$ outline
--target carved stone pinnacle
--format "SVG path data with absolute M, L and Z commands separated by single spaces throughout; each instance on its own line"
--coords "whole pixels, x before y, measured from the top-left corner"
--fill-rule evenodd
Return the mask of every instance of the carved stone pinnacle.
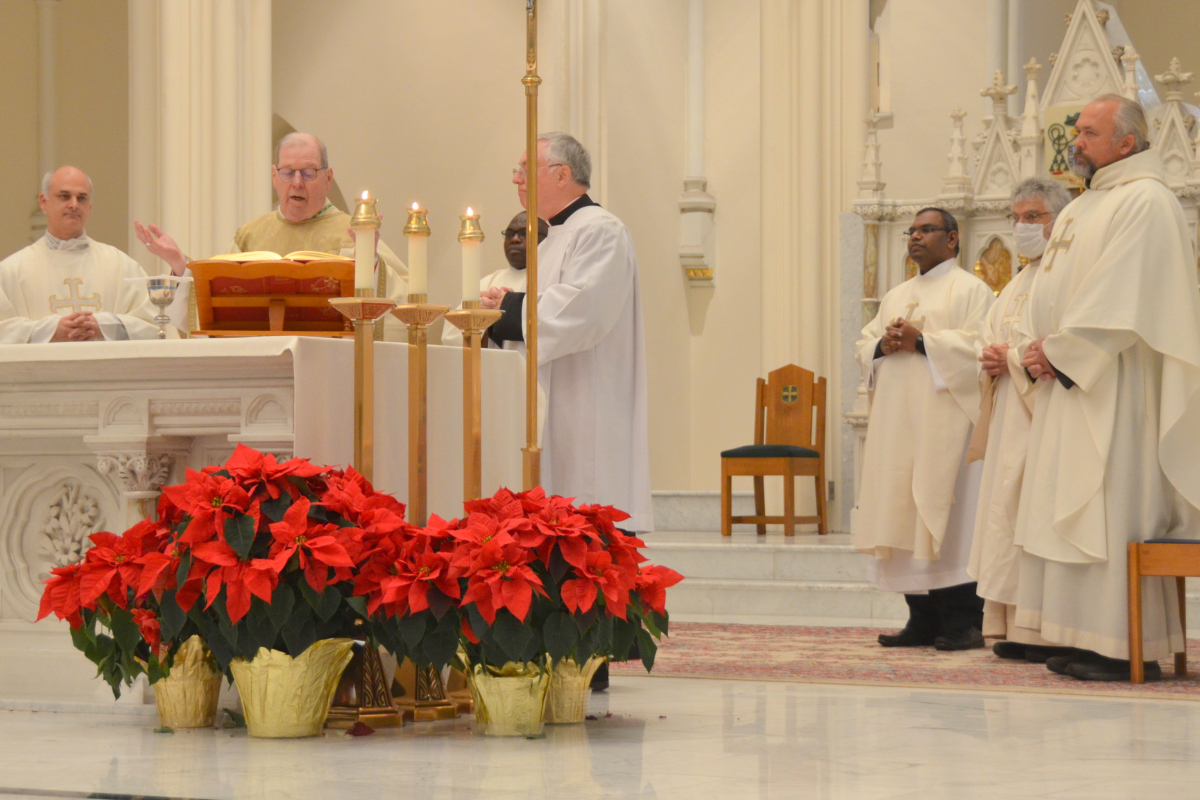
M 991 86 L 981 90 L 981 96 L 990 97 L 994 103 L 1000 104 L 1006 101 L 1007 96 L 1014 94 L 1017 90 L 1016 86 L 1004 84 L 1004 77 L 1002 71 L 998 69 L 994 72 L 993 82 Z
M 1028 80 L 1035 80 L 1042 67 L 1033 56 L 1024 66 L 1024 70 Z

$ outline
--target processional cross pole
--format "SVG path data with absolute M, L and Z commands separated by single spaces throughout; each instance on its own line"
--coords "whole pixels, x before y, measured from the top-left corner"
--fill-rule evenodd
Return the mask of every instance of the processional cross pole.
M 523 451 L 523 468 L 524 490 L 532 490 L 541 484 L 540 451 L 538 444 L 538 340 L 537 321 L 538 281 L 537 264 L 538 218 L 537 166 L 538 158 L 538 90 L 541 80 L 537 73 L 537 0 L 526 0 L 527 32 L 526 73 L 522 81 L 525 87 L 526 101 L 526 155 L 527 161 L 526 200 L 527 219 L 526 238 L 526 256 L 527 292 L 525 299 L 527 321 L 525 334 L 527 354 L 526 374 L 526 445 Z

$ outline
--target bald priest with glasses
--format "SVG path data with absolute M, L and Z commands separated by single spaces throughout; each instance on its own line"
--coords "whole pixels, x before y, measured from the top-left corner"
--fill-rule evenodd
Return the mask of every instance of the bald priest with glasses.
M 884 591 L 903 593 L 909 609 L 909 620 L 901 632 L 878 636 L 884 647 L 930 647 L 951 652 L 985 646 L 981 628 L 984 605 L 968 572 L 982 462 L 966 463 L 966 450 L 981 409 L 976 340 L 995 297 L 988 286 L 956 263 L 960 239 L 956 219 L 944 209 L 928 208 L 919 211 L 906 235 L 909 257 L 919 266 L 919 273 L 885 294 L 875 318 L 864 329 L 856 348 L 869 396 L 869 418 L 863 455 L 859 506 L 851 534 L 855 548 L 873 556 L 870 573 L 875 584 Z
M 354 244 L 350 229 L 350 215 L 333 205 L 327 195 L 334 179 L 325 145 L 312 134 L 293 132 L 283 137 L 277 144 L 272 172 L 272 183 L 278 198 L 278 208 L 244 224 L 235 233 L 230 250 L 234 252 L 268 251 L 282 255 L 300 251 L 312 251 L 352 257 Z M 150 252 L 167 262 L 175 276 L 186 274 L 189 259 L 173 239 L 156 226 L 134 222 L 137 236 Z M 406 266 L 387 245 L 380 241 L 377 246 L 378 264 L 386 269 L 385 296 L 405 303 L 408 289 Z M 392 331 L 400 331 L 404 325 L 389 315 L 386 322 L 389 338 L 399 338 Z

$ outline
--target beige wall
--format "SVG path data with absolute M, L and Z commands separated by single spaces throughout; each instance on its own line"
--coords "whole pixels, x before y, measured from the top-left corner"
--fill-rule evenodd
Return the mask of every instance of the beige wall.
M 0 259 L 28 244 L 30 216 L 37 208 L 36 197 L 38 192 L 37 85 L 38 45 L 37 32 L 37 10 L 34 2 L 10 2 L 0 4 L 0 73 L 4 78 L 0 85 L 0 139 L 5 157 L 0 160 L 0 185 L 6 189 L 0 195 Z
M 1178 57 L 1184 70 L 1200 75 L 1200 3 L 1174 0 L 1110 0 L 1110 4 L 1116 8 L 1123 24 L 1151 77 L 1165 72 L 1172 57 Z M 1190 97 L 1188 101 L 1197 104 L 1196 98 Z M 1193 82 L 1192 92 L 1200 88 Z

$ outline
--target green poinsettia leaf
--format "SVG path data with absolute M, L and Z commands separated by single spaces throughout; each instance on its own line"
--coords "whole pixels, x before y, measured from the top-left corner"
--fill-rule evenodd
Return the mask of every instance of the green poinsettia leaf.
M 291 616 L 296 604 L 296 599 L 294 587 L 288 584 L 281 582 L 272 593 L 272 601 L 268 607 L 268 612 L 277 630 L 283 627 Z
M 399 631 L 407 648 L 411 651 L 419 647 L 425 634 L 430 615 L 426 612 L 406 615 L 399 620 Z
M 132 653 L 142 639 L 140 630 L 129 612 L 119 608 L 114 608 L 110 615 L 109 627 L 119 648 L 126 653 Z
M 254 542 L 255 532 L 255 525 L 254 518 L 248 514 L 242 514 L 235 517 L 226 518 L 224 525 L 224 533 L 226 542 L 238 555 L 242 561 L 247 560 Z
M 441 619 L 437 626 L 427 632 L 422 641 L 422 649 L 428 662 L 439 670 L 443 668 L 453 660 L 457 652 L 459 640 L 459 624 L 453 615 L 448 614 Z
M 367 604 L 367 599 L 362 596 L 347 596 L 343 598 L 346 605 L 360 618 L 365 619 L 368 617 Z
M 534 632 L 531 626 L 518 620 L 509 612 L 505 609 L 498 612 L 493 627 L 496 644 L 507 654 L 510 660 L 517 661 L 522 661 L 527 647 L 533 637 Z
M 627 660 L 637 634 L 637 627 L 635 623 L 616 619 L 613 626 L 613 642 L 612 655 L 614 660 L 621 661 Z
M 641 660 L 648 673 L 652 670 L 658 647 L 656 643 L 649 633 L 643 629 L 639 629 L 637 633 L 637 639 L 639 652 Z
M 556 612 L 547 619 L 543 628 L 543 637 L 547 653 L 556 661 L 566 658 L 579 641 L 579 632 L 575 623 L 567 613 Z
M 281 522 L 286 512 L 293 502 L 290 494 L 286 492 L 282 492 L 279 497 L 262 503 L 260 506 L 261 512 L 272 522 Z
M 175 600 L 176 590 L 166 590 L 160 603 L 159 617 L 162 641 L 175 641 L 182 630 L 187 621 L 187 615 Z
M 342 603 L 343 597 L 340 591 L 334 585 L 328 585 L 320 596 L 320 600 L 317 606 L 315 606 L 318 616 L 322 621 L 329 621 L 336 614 Z

